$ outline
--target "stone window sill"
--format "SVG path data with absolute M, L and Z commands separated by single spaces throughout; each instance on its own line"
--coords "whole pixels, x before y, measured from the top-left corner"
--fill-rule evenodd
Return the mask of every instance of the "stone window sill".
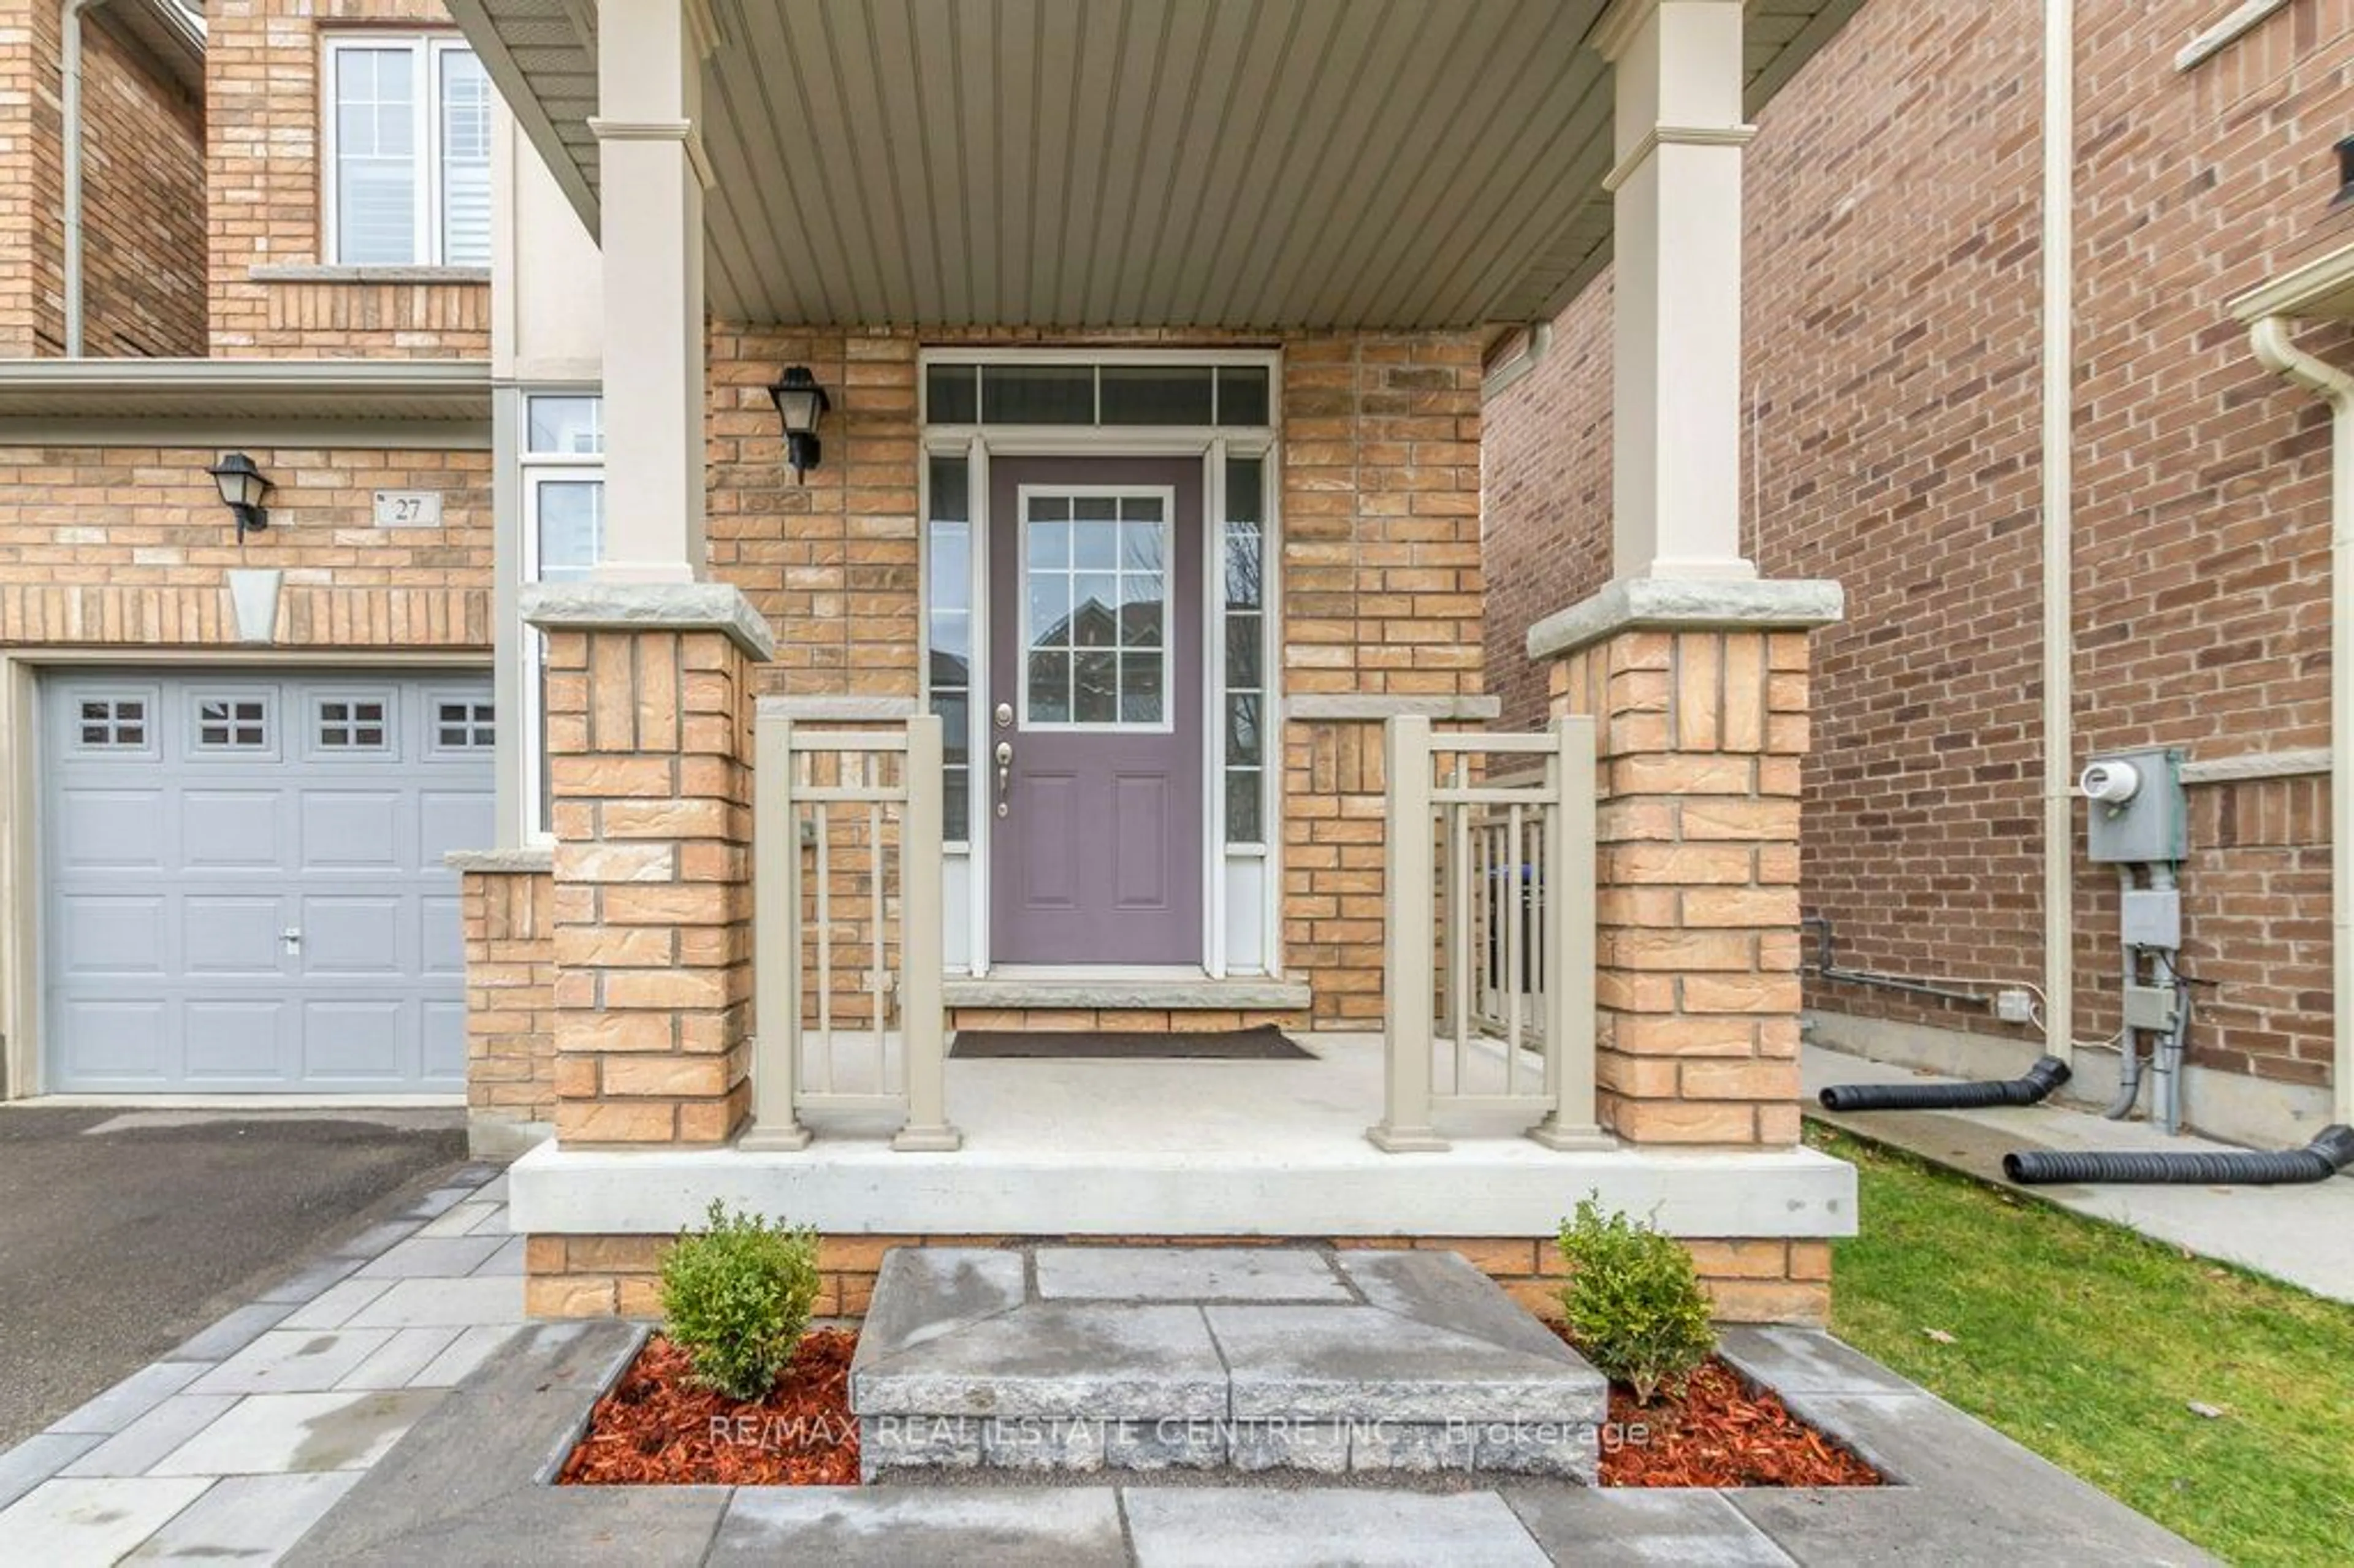
M 488 267 L 432 266 L 348 266 L 292 263 L 255 265 L 248 270 L 249 281 L 263 282 L 381 284 L 387 283 L 429 284 L 488 284 L 492 274 Z

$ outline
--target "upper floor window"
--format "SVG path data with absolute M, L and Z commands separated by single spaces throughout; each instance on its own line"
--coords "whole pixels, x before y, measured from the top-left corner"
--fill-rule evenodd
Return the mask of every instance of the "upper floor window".
M 445 36 L 359 36 L 330 39 L 324 58 L 327 260 L 344 266 L 488 266 L 491 260 L 490 84 L 476 56 L 460 39 Z

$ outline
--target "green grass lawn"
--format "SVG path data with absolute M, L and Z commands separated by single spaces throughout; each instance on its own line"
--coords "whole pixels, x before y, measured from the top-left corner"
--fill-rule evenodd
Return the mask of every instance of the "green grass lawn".
M 1819 1128 L 1809 1126 L 1808 1141 L 1858 1166 L 1861 1234 L 1836 1246 L 1833 1330 L 1861 1349 L 2211 1552 L 2236 1563 L 2309 1564 L 2354 1561 L 2354 1309 Z M 2354 1237 L 2315 1236 L 2315 1246 L 2354 1246 Z M 2221 1413 L 2207 1418 L 2190 1409 L 2194 1402 Z

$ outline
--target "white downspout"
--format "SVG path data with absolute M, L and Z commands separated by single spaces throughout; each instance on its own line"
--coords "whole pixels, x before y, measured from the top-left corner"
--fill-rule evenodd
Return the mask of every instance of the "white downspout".
M 2332 658 L 2329 697 L 2330 801 L 2332 845 L 2333 1123 L 2354 1125 L 2354 871 L 2347 864 L 2350 847 L 2354 847 L 2354 376 L 2294 346 L 2289 322 L 2279 316 L 2265 316 L 2251 323 L 2251 343 L 2256 357 L 2267 368 L 2327 400 L 2332 415 L 2330 630 Z
M 2045 0 L 2041 215 L 2042 358 L 2041 421 L 2042 768 L 2046 1052 L 2072 1064 L 2074 1056 L 2073 948 L 2073 0 Z
M 83 20 L 86 13 L 106 0 L 65 0 L 61 14 L 60 102 L 62 126 L 64 354 L 70 359 L 83 356 L 83 264 L 81 90 Z

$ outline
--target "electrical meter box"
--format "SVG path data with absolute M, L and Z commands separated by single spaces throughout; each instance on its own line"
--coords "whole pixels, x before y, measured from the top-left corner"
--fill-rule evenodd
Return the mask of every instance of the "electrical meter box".
M 2180 778 L 2181 753 L 2173 749 L 2157 748 L 2105 755 L 2092 759 L 2080 778 L 2080 788 L 2089 805 L 2089 850 L 2095 863 L 2177 863 L 2187 858 L 2187 805 Z

